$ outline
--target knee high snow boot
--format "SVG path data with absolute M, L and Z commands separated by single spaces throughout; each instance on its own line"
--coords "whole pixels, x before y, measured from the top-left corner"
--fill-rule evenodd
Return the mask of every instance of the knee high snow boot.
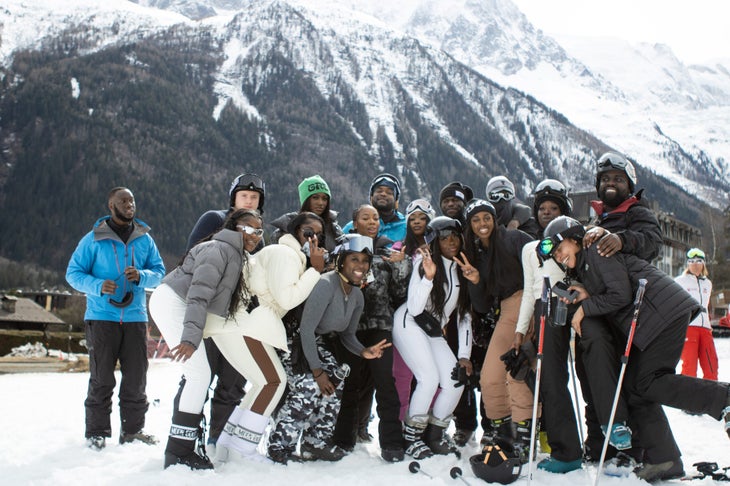
M 406 447 L 405 453 L 416 459 L 423 459 L 434 456 L 432 452 L 422 439 L 423 435 L 428 423 L 428 415 L 417 415 L 412 417 L 408 416 L 404 422 L 403 436 Z
M 216 462 L 227 462 L 230 450 L 238 452 L 243 458 L 257 462 L 271 463 L 272 461 L 266 457 L 258 453 L 257 448 L 264 432 L 269 422 L 269 417 L 253 412 L 249 409 L 242 409 L 238 406 L 229 418 L 216 444 Z
M 174 465 L 179 464 L 185 465 L 194 470 L 199 469 L 213 469 L 213 465 L 205 454 L 199 455 L 196 451 L 196 441 L 202 439 L 202 431 L 200 424 L 202 418 L 202 414 L 192 414 L 183 412 L 176 410 L 173 414 L 172 423 L 165 451 L 165 455 L 164 468 Z
M 452 416 L 441 419 L 431 416 L 427 427 L 424 434 L 424 441 L 434 454 L 445 455 L 458 452 L 458 448 L 446 432 L 446 430 L 451 422 Z

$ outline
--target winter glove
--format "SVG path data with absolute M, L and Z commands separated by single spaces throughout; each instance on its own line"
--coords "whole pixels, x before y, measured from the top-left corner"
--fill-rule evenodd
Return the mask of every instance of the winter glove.
M 505 363 L 505 368 L 515 380 L 523 381 L 525 378 L 530 368 L 529 360 L 525 352 L 520 352 L 518 355 L 515 349 L 510 349 L 509 351 L 500 356 L 500 360 Z
M 451 373 L 451 378 L 457 382 L 454 386 L 456 388 L 463 386 L 474 387 L 478 384 L 479 376 L 473 373 L 468 377 L 466 368 L 461 366 L 457 363 Z

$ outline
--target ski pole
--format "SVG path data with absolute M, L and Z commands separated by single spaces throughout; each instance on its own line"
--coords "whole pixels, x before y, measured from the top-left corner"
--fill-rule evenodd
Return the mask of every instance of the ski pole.
M 433 479 L 433 476 L 432 476 L 421 469 L 420 464 L 420 463 L 416 461 L 412 461 L 409 465 L 409 471 L 414 474 L 421 473 L 425 475 L 431 479 Z
M 463 473 L 462 469 L 456 466 L 450 470 L 450 475 L 452 479 L 458 479 L 460 480 L 468 486 L 470 486 L 470 483 L 466 481 L 463 477 Z
M 634 310 L 626 346 L 624 354 L 621 357 L 621 366 L 608 424 L 606 431 L 594 486 L 598 485 L 606 454 L 612 427 L 618 403 L 621 388 L 629 356 L 632 343 L 636 328 L 639 311 L 644 295 L 647 283 L 647 279 L 640 279 L 634 303 Z
M 574 411 L 576 415 L 578 432 L 580 440 L 581 448 L 583 448 L 584 440 L 582 425 L 582 418 L 580 410 L 580 404 L 577 386 L 575 366 L 573 353 L 569 342 L 568 348 L 571 377 L 573 384 L 573 391 L 575 399 L 574 402 Z M 574 331 L 571 326 L 571 339 L 574 343 Z
M 551 286 L 549 276 L 543 275 L 543 287 L 541 299 L 542 305 L 540 319 L 536 371 L 536 377 L 533 404 L 528 465 L 527 485 L 529 486 L 532 476 L 532 470 L 533 456 L 535 449 L 536 428 L 537 418 L 537 410 L 539 399 L 539 391 L 541 375 L 541 368 L 543 356 L 543 348 L 546 316 L 550 313 L 550 302 Z

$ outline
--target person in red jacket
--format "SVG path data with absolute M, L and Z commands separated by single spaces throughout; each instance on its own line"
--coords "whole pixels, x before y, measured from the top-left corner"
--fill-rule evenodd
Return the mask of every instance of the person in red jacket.
M 710 299 L 712 292 L 712 283 L 708 277 L 708 273 L 705 263 L 705 254 L 700 248 L 691 248 L 687 253 L 687 266 L 683 274 L 675 279 L 703 308 L 697 317 L 690 322 L 687 332 L 681 357 L 682 361 L 682 375 L 697 376 L 697 366 L 698 360 L 705 379 L 718 380 L 718 359 L 713 338 L 709 311 Z

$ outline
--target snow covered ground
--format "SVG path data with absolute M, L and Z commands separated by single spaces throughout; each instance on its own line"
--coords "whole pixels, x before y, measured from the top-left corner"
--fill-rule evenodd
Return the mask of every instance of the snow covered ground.
M 355 452 L 338 463 L 311 463 L 269 466 L 244 462 L 230 463 L 215 471 L 193 472 L 180 466 L 166 470 L 162 468 L 164 444 L 170 422 L 172 403 L 180 375 L 179 367 L 161 359 L 151 363 L 148 382 L 148 396 L 152 404 L 147 415 L 147 430 L 162 439 L 156 447 L 139 444 L 118 445 L 118 409 L 115 395 L 112 423 L 115 436 L 101 453 L 85 448 L 83 404 L 89 374 L 26 374 L 0 375 L 0 431 L 0 485 L 135 485 L 191 485 L 210 481 L 220 485 L 230 485 L 345 484 L 351 485 L 412 484 L 464 484 L 449 477 L 450 468 L 461 466 L 466 481 L 471 485 L 486 484 L 472 474 L 467 458 L 479 451 L 476 442 L 466 448 L 461 459 L 441 456 L 421 461 L 422 470 L 433 476 L 433 481 L 422 474 L 410 474 L 407 463 L 388 464 L 381 460 L 376 445 L 358 445 Z M 692 463 L 699 461 L 713 461 L 723 466 L 730 466 L 730 443 L 719 422 L 704 416 L 689 416 L 677 410 L 666 408 L 677 440 L 683 452 L 686 473 L 693 473 Z M 538 485 L 593 484 L 595 468 L 586 467 L 563 476 L 535 471 L 531 483 Z M 730 381 L 730 339 L 716 339 L 720 362 L 720 380 Z M 628 486 L 646 484 L 639 479 L 602 477 L 599 484 Z M 716 483 L 706 479 L 681 483 L 708 485 Z M 524 475 L 514 485 L 528 484 Z M 370 428 L 371 433 L 377 432 L 374 422 Z

